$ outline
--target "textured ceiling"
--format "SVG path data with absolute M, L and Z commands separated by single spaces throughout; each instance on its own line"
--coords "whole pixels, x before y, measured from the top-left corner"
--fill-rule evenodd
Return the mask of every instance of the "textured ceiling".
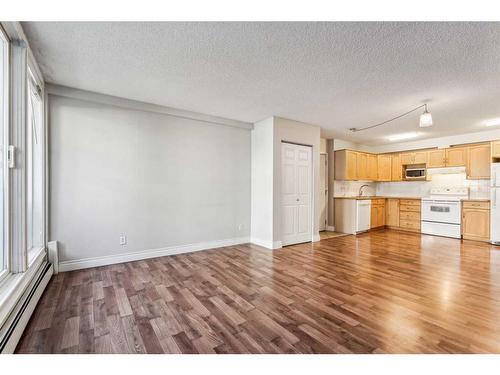
M 323 135 L 339 137 L 367 144 L 386 144 L 385 135 L 418 130 L 419 112 L 377 129 L 351 134 L 347 128 L 366 126 L 380 122 L 428 101 L 436 126 L 424 130 L 422 138 L 486 130 L 481 121 L 500 116 L 500 23 L 196 23 L 87 23 L 27 22 L 23 26 L 46 80 L 53 83 L 188 110 L 250 122 L 276 115 L 321 126 Z

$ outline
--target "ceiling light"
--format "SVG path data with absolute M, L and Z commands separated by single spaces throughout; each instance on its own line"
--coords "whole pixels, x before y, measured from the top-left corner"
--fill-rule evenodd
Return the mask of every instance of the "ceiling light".
M 420 116 L 419 126 L 422 127 L 429 127 L 433 125 L 432 115 L 431 114 L 427 109 L 427 105 L 425 103 L 425 109 L 424 113 Z
M 484 125 L 487 126 L 496 126 L 500 125 L 500 118 L 493 118 L 495 119 L 491 119 L 484 121 Z
M 421 134 L 417 132 L 410 132 L 408 133 L 404 133 L 392 135 L 387 137 L 388 140 L 391 141 L 397 141 L 410 139 L 418 137 Z

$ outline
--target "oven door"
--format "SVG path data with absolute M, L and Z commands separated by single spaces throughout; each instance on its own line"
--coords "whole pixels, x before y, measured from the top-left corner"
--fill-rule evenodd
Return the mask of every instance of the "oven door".
M 460 201 L 429 200 L 422 200 L 422 207 L 421 220 L 424 221 L 437 222 L 441 223 L 460 224 L 461 222 L 461 206 Z

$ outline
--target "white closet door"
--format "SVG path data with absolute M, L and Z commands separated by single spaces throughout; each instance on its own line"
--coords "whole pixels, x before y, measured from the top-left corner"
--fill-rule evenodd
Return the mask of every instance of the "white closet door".
M 282 222 L 282 245 L 288 245 L 298 243 L 312 241 L 312 235 L 312 148 L 310 147 L 286 143 L 282 143 L 282 184 L 281 188 L 282 194 L 282 208 L 281 212 Z

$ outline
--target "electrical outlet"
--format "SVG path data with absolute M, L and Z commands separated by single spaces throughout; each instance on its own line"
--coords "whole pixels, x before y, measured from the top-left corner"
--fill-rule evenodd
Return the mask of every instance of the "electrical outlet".
M 126 245 L 127 241 L 126 235 L 120 235 L 119 241 L 120 243 L 120 245 Z

